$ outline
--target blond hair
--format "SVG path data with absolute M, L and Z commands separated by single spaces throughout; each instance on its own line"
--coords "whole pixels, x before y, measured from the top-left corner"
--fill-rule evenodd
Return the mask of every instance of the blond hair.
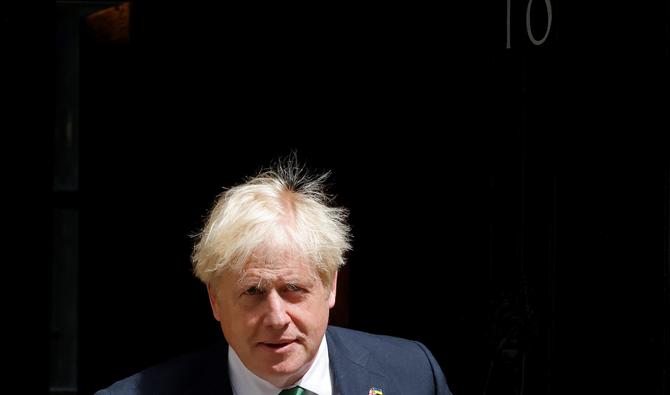
M 331 285 L 334 274 L 345 263 L 343 254 L 350 249 L 350 228 L 347 222 L 348 211 L 344 208 L 331 206 L 332 197 L 325 192 L 325 182 L 330 172 L 312 178 L 303 168 L 289 158 L 285 163 L 279 162 L 275 169 L 265 170 L 242 184 L 226 190 L 218 197 L 195 246 L 192 257 L 194 275 L 206 284 L 210 284 L 214 277 L 225 270 L 239 270 L 251 259 L 256 259 L 265 251 L 290 251 L 292 256 L 298 255 L 314 266 L 324 285 Z

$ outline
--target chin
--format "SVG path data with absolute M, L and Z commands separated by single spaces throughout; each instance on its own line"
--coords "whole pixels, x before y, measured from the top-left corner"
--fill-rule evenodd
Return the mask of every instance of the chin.
M 269 370 L 270 374 L 281 375 L 290 375 L 298 373 L 303 369 L 305 364 L 303 358 L 297 359 L 290 358 L 283 361 L 272 365 Z
M 285 379 L 294 376 L 300 377 L 308 370 L 309 366 L 305 366 L 305 362 L 303 358 L 289 358 L 289 359 L 273 364 L 266 369 L 266 373 L 270 376 L 276 379 L 281 378 Z

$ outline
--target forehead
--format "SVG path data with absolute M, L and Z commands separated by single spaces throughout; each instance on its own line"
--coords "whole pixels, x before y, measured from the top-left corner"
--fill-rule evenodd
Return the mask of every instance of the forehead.
M 314 276 L 316 272 L 315 268 L 310 264 L 308 259 L 304 255 L 289 251 L 284 250 L 278 251 L 266 251 L 255 252 L 250 259 L 241 267 L 238 273 L 240 277 L 244 277 L 255 274 L 260 275 L 278 276 L 287 275 L 295 275 Z

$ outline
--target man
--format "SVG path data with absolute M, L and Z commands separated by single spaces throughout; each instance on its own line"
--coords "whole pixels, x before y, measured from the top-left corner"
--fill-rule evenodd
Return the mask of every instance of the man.
M 429 350 L 420 343 L 392 337 L 373 335 L 328 325 L 329 309 L 335 305 L 338 269 L 344 264 L 344 253 L 350 249 L 346 209 L 330 206 L 330 197 L 324 192 L 324 182 L 328 174 L 313 178 L 290 160 L 223 193 L 218 199 L 196 244 L 193 255 L 194 274 L 206 285 L 214 317 L 219 322 L 227 343 L 207 351 L 179 358 L 146 370 L 116 383 L 96 394 L 223 394 L 246 395 L 306 394 L 329 395 L 402 394 L 415 395 L 430 394 L 451 395 L 444 376 Z

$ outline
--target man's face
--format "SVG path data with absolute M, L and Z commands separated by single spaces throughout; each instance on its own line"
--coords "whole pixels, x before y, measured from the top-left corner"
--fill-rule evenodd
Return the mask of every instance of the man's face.
M 318 350 L 328 323 L 329 309 L 334 306 L 337 275 L 333 280 L 332 286 L 325 287 L 313 268 L 301 259 L 292 259 L 283 255 L 279 260 L 266 259 L 262 261 L 251 260 L 239 272 L 227 271 L 219 277 L 214 287 L 208 287 L 214 317 L 220 322 L 225 338 L 247 368 L 255 374 L 279 387 L 293 384 L 307 372 Z

